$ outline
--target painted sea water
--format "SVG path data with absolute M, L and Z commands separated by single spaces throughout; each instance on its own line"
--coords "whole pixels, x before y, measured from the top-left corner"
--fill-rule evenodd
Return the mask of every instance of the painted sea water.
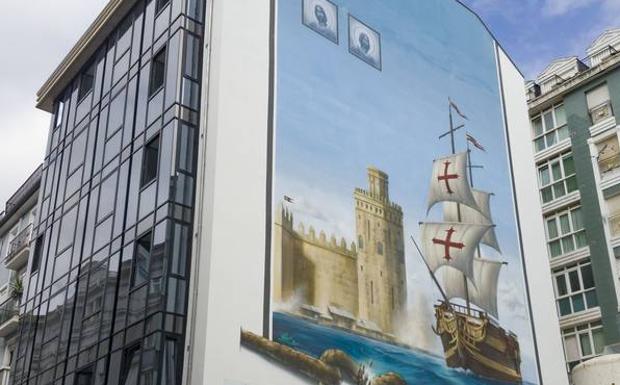
M 322 326 L 287 314 L 276 312 L 273 316 L 273 336 L 275 340 L 317 358 L 327 349 L 338 349 L 343 351 L 360 364 L 371 365 L 371 370 L 374 375 L 378 375 L 388 372 L 394 372 L 402 376 L 409 385 L 506 385 L 506 383 L 477 377 L 473 373 L 447 368 L 442 358 L 398 346 L 388 344 L 341 330 Z

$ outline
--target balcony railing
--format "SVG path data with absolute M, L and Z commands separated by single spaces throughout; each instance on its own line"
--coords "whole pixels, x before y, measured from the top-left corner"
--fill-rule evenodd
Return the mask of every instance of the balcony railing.
M 608 118 L 613 116 L 613 109 L 610 101 L 606 101 L 606 102 L 594 107 L 589 110 L 590 115 L 593 125 L 595 125 L 600 122 Z
M 620 212 L 614 214 L 609 217 L 609 222 L 610 230 L 612 237 L 616 237 L 620 236 Z
M 4 304 L 0 308 L 0 326 L 14 317 L 19 315 L 19 303 L 14 300 L 10 300 Z
M 31 224 L 25 228 L 10 242 L 9 247 L 5 261 L 5 262 L 11 260 L 15 255 L 28 246 L 30 242 L 33 225 Z

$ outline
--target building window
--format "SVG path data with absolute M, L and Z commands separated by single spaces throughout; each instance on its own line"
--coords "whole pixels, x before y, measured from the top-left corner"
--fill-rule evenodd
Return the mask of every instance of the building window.
M 157 178 L 159 158 L 160 135 L 157 135 L 145 145 L 142 163 L 142 172 L 141 185 L 142 187 L 148 184 Z
M 42 253 L 42 249 L 44 244 L 44 235 L 40 235 L 36 240 L 35 242 L 35 246 L 32 258 L 31 273 L 38 271 L 40 265 L 40 261 Z
M 138 381 L 140 358 L 141 350 L 139 344 L 126 350 L 124 353 L 123 361 L 121 370 L 120 383 L 122 385 L 137 385 Z
M 377 242 L 377 254 L 382 255 L 383 255 L 384 251 L 383 244 L 382 242 Z
M 592 123 L 592 124 L 596 124 L 601 121 L 613 116 L 613 112 L 610 100 L 609 91 L 606 83 L 586 93 L 587 104 Z
M 597 161 L 600 175 L 603 176 L 608 173 L 617 169 L 620 167 L 620 153 L 618 137 L 615 132 L 612 136 L 596 144 L 597 150 Z
M 164 7 L 170 3 L 170 0 L 156 0 L 156 11 L 155 9 L 156 14 L 160 12 Z
M 92 366 L 87 368 L 86 368 L 76 372 L 74 383 L 76 385 L 93 385 L 94 383 L 93 372 L 94 371 Z
M 176 339 L 166 337 L 163 354 L 162 377 L 162 384 L 171 385 L 179 385 L 181 382 L 181 374 L 182 374 L 178 343 Z
M 581 207 L 574 207 L 545 218 L 546 226 L 546 233 L 549 251 L 551 258 L 557 257 L 587 246 L 587 239 L 584 227 Z
M 558 105 L 543 112 L 532 119 L 532 126 L 534 137 L 534 143 L 536 152 L 544 150 L 568 138 L 569 134 L 567 125 L 565 109 L 564 105 Z
M 561 317 L 584 311 L 598 306 L 598 302 L 596 292 L 591 263 L 589 260 L 560 269 L 554 271 L 554 282 L 558 312 Z
M 547 203 L 564 196 L 577 190 L 578 186 L 575 167 L 573 157 L 571 153 L 567 153 L 548 160 L 538 165 L 539 184 L 541 193 L 541 198 L 543 203 Z
M 359 235 L 358 238 L 358 246 L 361 251 L 364 247 L 364 241 L 362 235 Z
M 55 116 L 54 123 L 54 128 L 58 127 L 62 124 L 63 120 L 64 108 L 65 104 L 64 101 L 59 101 L 56 106 Z
M 149 279 L 149 274 L 151 257 L 152 247 L 152 231 L 150 231 L 143 235 L 136 241 L 134 255 L 133 257 L 134 261 L 133 265 L 134 265 L 132 277 L 132 287 L 139 285 L 145 282 Z
M 80 76 L 80 80 L 78 92 L 78 100 L 80 101 L 92 91 L 94 85 L 95 71 L 95 65 L 91 64 L 82 72 Z
M 566 361 L 570 370 L 579 363 L 585 360 L 599 355 L 603 352 L 605 345 L 605 341 L 602 323 L 599 321 L 561 330 L 562 331 Z
M 166 48 L 164 47 L 155 55 L 152 61 L 150 72 L 149 91 L 149 97 L 153 95 L 157 92 L 162 88 L 164 84 L 166 65 Z

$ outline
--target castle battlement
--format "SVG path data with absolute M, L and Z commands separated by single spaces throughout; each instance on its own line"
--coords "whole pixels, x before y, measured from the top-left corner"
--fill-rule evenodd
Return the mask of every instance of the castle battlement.
M 397 211 L 402 212 L 402 207 L 396 203 L 390 202 L 388 198 L 382 198 L 379 194 L 373 193 L 369 191 L 362 188 L 355 188 L 355 195 L 361 195 L 365 197 L 369 198 L 387 205 L 390 208 Z
M 317 237 L 317 231 L 310 225 L 306 233 L 304 223 L 300 222 L 297 226 L 297 230 L 292 231 L 295 236 L 304 241 L 341 254 L 347 255 L 351 257 L 357 257 L 357 247 L 354 241 L 349 245 L 344 237 L 342 237 L 338 240 L 336 236 L 332 234 L 328 237 L 324 231 L 320 230 Z

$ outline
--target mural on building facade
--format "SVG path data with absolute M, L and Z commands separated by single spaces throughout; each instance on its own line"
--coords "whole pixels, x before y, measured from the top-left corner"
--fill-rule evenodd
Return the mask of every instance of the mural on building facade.
M 527 304 L 495 52 L 495 42 L 476 17 L 456 1 L 390 1 L 278 1 L 275 154 L 271 259 L 271 340 L 242 329 L 241 345 L 270 359 L 272 364 L 300 374 L 303 384 L 471 384 L 538 383 L 537 362 Z M 334 41 L 311 25 L 335 26 L 349 41 L 332 44 L 303 25 Z M 339 9 L 326 12 L 323 8 L 332 5 Z

